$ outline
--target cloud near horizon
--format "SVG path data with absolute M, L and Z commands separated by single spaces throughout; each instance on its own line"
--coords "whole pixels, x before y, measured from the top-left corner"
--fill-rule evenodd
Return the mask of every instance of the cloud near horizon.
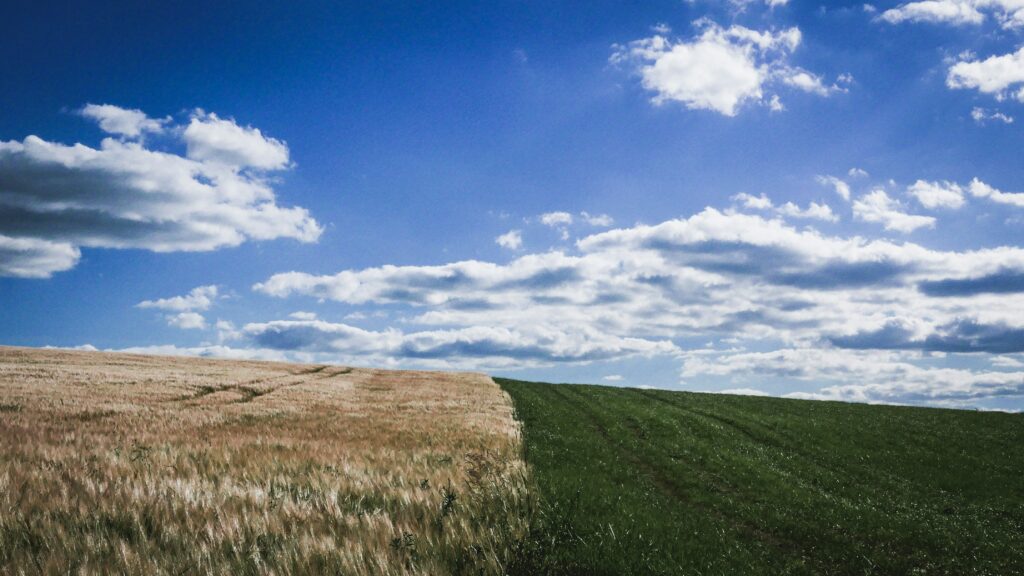
M 742 210 L 707 208 L 689 217 L 595 233 L 577 240 L 573 249 L 522 255 L 503 264 L 473 260 L 430 266 L 382 266 L 322 275 L 293 271 L 274 275 L 252 288 L 274 298 L 306 297 L 348 305 L 402 311 L 405 325 L 416 329 L 373 331 L 325 321 L 273 321 L 246 325 L 239 338 L 267 350 L 321 354 L 326 357 L 387 359 L 399 366 L 426 360 L 439 367 L 514 368 L 620 360 L 635 356 L 660 357 L 680 362 L 683 381 L 721 380 L 735 389 L 745 387 L 760 376 L 819 382 L 827 387 L 803 396 L 885 402 L 966 403 L 995 395 L 1024 395 L 1024 372 L 1007 372 L 1005 366 L 941 368 L 929 365 L 940 355 L 956 354 L 990 359 L 1024 352 L 1024 249 L 1006 246 L 958 251 L 935 250 L 912 242 L 825 234 L 800 222 L 804 215 L 776 209 L 768 197 L 738 197 Z M 930 197 L 920 181 L 909 187 L 908 197 L 916 190 L 938 208 L 955 203 L 942 192 Z M 918 227 L 882 219 L 885 228 L 905 235 Z
M 96 148 L 80 143 L 66 145 L 30 135 L 19 141 L 0 141 L 0 275 L 41 279 L 76 266 L 83 248 L 145 249 L 157 252 L 206 251 L 235 246 L 247 241 L 291 238 L 304 242 L 316 242 L 323 229 L 304 208 L 279 206 L 268 174 L 288 167 L 288 149 L 282 142 L 266 137 L 258 130 L 196 110 L 185 127 L 167 125 L 169 120 L 153 120 L 140 111 L 90 103 L 80 112 L 109 134 Z M 144 135 L 167 137 L 167 145 L 185 145 L 184 154 L 154 147 L 141 140 Z

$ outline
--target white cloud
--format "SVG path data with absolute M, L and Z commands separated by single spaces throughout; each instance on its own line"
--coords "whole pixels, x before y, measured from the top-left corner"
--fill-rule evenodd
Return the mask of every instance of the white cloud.
M 976 60 L 969 56 L 952 65 L 948 72 L 946 83 L 950 89 L 976 89 L 982 93 L 992 95 L 999 101 L 1011 96 L 1024 102 L 1024 88 L 1019 88 L 1024 81 L 1024 47 L 1020 47 L 1016 52 L 1003 55 L 993 56 L 983 60 Z
M 573 222 L 573 217 L 569 212 L 557 211 L 543 214 L 539 216 L 540 223 L 550 227 L 555 227 L 571 225 Z
M 1024 208 L 1024 193 L 1012 193 L 1003 192 L 975 178 L 969 185 L 969 190 L 973 196 L 988 199 L 994 202 Z
M 512 250 L 518 250 L 522 245 L 522 236 L 520 230 L 510 230 L 510 231 L 495 238 L 495 242 L 500 246 Z
M 927 216 L 915 215 L 905 213 L 900 203 L 888 196 L 884 190 L 877 189 L 854 201 L 853 206 L 854 216 L 862 221 L 881 224 L 888 230 L 909 233 L 921 228 L 932 228 L 935 224 L 935 218 Z
M 712 391 L 713 393 L 749 396 L 769 396 L 768 393 L 758 389 L 750 388 L 733 388 L 729 389 L 725 389 L 717 391 Z
M 136 307 L 144 309 L 156 309 L 176 313 L 166 315 L 165 318 L 169 326 L 184 329 L 196 329 L 205 330 L 207 326 L 205 317 L 197 312 L 209 310 L 220 296 L 218 287 L 214 285 L 195 287 L 186 295 L 139 302 Z
M 317 320 L 317 314 L 312 312 L 300 311 L 289 314 L 289 318 L 297 320 L 301 320 L 308 321 Z
M 215 285 L 208 285 L 194 288 L 186 295 L 139 302 L 136 306 L 140 308 L 182 312 L 187 311 L 204 311 L 209 309 L 219 296 L 219 288 Z
M 883 12 L 879 18 L 893 24 L 904 22 L 941 22 L 959 25 L 966 24 L 979 24 L 984 20 L 984 16 L 976 7 L 977 2 L 970 0 L 926 0 L 907 3 Z
M 836 86 L 830 87 L 826 87 L 820 77 L 803 70 L 795 70 L 783 75 L 783 80 L 786 84 L 806 92 L 816 94 L 820 96 L 827 96 L 832 92 L 838 90 Z
M 729 0 L 729 1 L 737 12 L 743 12 L 752 4 L 761 3 L 771 9 L 787 5 L 790 0 Z M 695 0 L 685 0 L 692 3 Z
M 892 24 L 911 22 L 943 23 L 957 26 L 966 25 L 978 25 L 984 22 L 989 14 L 995 17 L 1003 29 L 1011 29 L 1024 26 L 1024 4 L 1018 0 L 923 0 L 903 4 L 882 13 L 880 19 Z
M 837 177 L 828 175 L 824 176 L 818 175 L 816 179 L 818 183 L 826 186 L 830 186 L 834 189 L 835 193 L 841 197 L 844 201 L 849 201 L 851 196 L 851 191 L 849 185 L 844 181 Z M 856 172 L 857 169 L 851 169 L 850 176 L 860 176 L 860 172 Z
M 865 170 L 857 167 L 849 168 L 848 176 L 855 178 L 868 177 L 869 173 Z
M 812 219 L 833 222 L 838 221 L 838 216 L 836 216 L 828 205 L 812 202 L 806 209 L 802 209 L 797 205 L 791 202 L 775 207 L 771 200 L 763 194 L 756 197 L 746 193 L 741 193 L 730 198 L 735 202 L 739 203 L 743 208 L 757 210 L 770 210 L 781 216 L 798 219 Z
M 27 278 L 49 278 L 52 274 L 73 268 L 80 260 L 80 252 L 78 248 L 67 242 L 53 242 L 36 238 L 16 238 L 0 235 L 0 276 L 9 276 Z
M 378 358 L 382 361 L 408 361 L 450 366 L 495 367 L 545 365 L 555 362 L 583 363 L 599 360 L 673 353 L 678 349 L 669 342 L 614 336 L 590 329 L 562 329 L 550 326 L 537 326 L 512 328 L 476 326 L 456 329 L 430 330 L 407 333 L 398 330 L 372 331 L 338 323 L 287 320 L 247 324 L 240 333 L 262 349 L 334 355 L 338 358 Z
M 980 107 L 974 107 L 971 112 L 971 118 L 977 123 L 982 125 L 990 121 L 997 121 L 1006 124 L 1011 124 L 1015 121 L 1013 117 L 998 111 L 990 111 Z
M 1024 373 L 927 367 L 917 364 L 920 355 L 888 351 L 863 351 L 822 348 L 791 348 L 767 352 L 751 352 L 729 353 L 713 356 L 691 356 L 686 359 L 682 375 L 687 380 L 710 376 L 731 377 L 733 381 L 746 382 L 753 376 L 764 378 L 771 377 L 812 382 L 831 383 L 816 393 L 788 393 L 788 397 L 882 403 L 924 403 L 955 406 L 969 404 L 972 400 L 1003 395 L 1024 396 Z
M 610 382 L 619 382 L 623 381 L 623 376 L 618 374 L 611 374 L 603 377 L 602 380 Z
M 766 88 L 778 82 L 812 93 L 827 95 L 833 88 L 826 88 L 818 75 L 787 65 L 788 56 L 801 44 L 800 29 L 757 31 L 736 24 L 726 29 L 706 19 L 695 22 L 702 31 L 690 40 L 673 40 L 659 34 L 631 42 L 625 46 L 616 45 L 610 62 L 617 64 L 629 64 L 635 67 L 644 88 L 654 93 L 653 103 L 678 102 L 691 109 L 713 110 L 727 116 L 734 116 L 745 103 L 762 102 L 776 110 L 783 108 L 776 94 L 765 95 Z
M 264 136 L 258 128 L 240 126 L 232 120 L 221 119 L 215 114 L 197 110 L 193 115 L 182 136 L 187 148 L 187 156 L 192 159 L 212 164 L 218 164 L 234 169 L 248 167 L 265 170 L 278 170 L 288 167 L 289 153 L 287 146 L 281 141 Z
M 217 358 L 241 360 L 291 361 L 306 361 L 307 357 L 293 357 L 280 351 L 273 350 L 246 348 L 236 348 L 220 345 L 216 345 L 189 347 L 180 347 L 173 345 L 158 345 L 154 346 L 142 346 L 117 349 L 110 349 L 106 351 L 134 354 L 169 356 L 191 356 L 209 358 Z
M 143 111 L 136 109 L 127 109 L 108 104 L 88 104 L 80 110 L 80 115 L 97 121 L 101 129 L 108 133 L 136 139 L 144 133 L 159 133 L 163 131 L 163 125 L 169 122 L 170 118 L 162 119 L 150 119 Z
M 963 189 L 958 184 L 946 181 L 938 182 L 930 182 L 922 180 L 918 180 L 907 188 L 907 193 L 914 197 L 925 207 L 931 209 L 940 208 L 959 209 L 964 203 Z
M 828 205 L 812 202 L 806 209 L 802 209 L 792 202 L 788 202 L 778 208 L 778 213 L 786 217 L 801 219 L 810 219 L 831 222 L 837 222 L 839 218 Z
M 611 227 L 614 223 L 614 219 L 610 216 L 606 214 L 602 214 L 592 215 L 585 211 L 580 213 L 581 218 L 589 225 L 596 227 Z
M 579 239 L 572 250 L 521 255 L 505 264 L 468 260 L 433 266 L 384 266 L 317 275 L 293 271 L 274 275 L 253 289 L 274 298 L 307 297 L 360 307 L 360 311 L 392 310 L 402 329 L 366 330 L 342 324 L 299 319 L 249 324 L 237 334 L 255 349 L 314 355 L 321 360 L 482 369 L 614 361 L 635 356 L 653 356 L 682 363 L 685 381 L 701 388 L 761 388 L 767 377 L 801 382 L 803 387 L 826 386 L 810 394 L 865 401 L 947 403 L 1017 393 L 1024 376 L 1018 372 L 1015 389 L 1008 378 L 980 368 L 938 369 L 935 355 L 947 354 L 944 364 L 962 356 L 1024 353 L 1024 249 L 1010 246 L 961 251 L 933 250 L 912 242 L 825 234 L 806 222 L 791 225 L 771 207 L 772 212 L 753 214 L 708 208 L 687 218 L 604 231 Z M 776 349 L 762 352 L 743 350 L 744 345 Z M 687 349 L 687 342 L 700 342 L 700 350 Z
M 202 330 L 207 327 L 205 318 L 200 314 L 196 312 L 183 312 L 173 315 L 167 317 L 168 325 L 182 329 L 198 329 Z
M 765 195 L 763 193 L 756 197 L 746 193 L 739 193 L 731 198 L 734 202 L 738 202 L 742 206 L 747 209 L 766 210 L 772 209 L 774 205 L 770 199 Z
M 0 254 L 0 274 L 42 278 L 75 265 L 81 247 L 149 249 L 156 252 L 203 251 L 238 245 L 248 240 L 267 240 L 286 237 L 308 242 L 317 241 L 322 229 L 304 208 L 281 208 L 261 169 L 283 165 L 282 161 L 216 152 L 260 147 L 253 144 L 259 131 L 241 128 L 228 121 L 216 120 L 220 138 L 207 138 L 192 158 L 146 147 L 140 142 L 105 138 L 98 149 L 83 144 L 65 145 L 30 136 L 21 141 L 0 141 L 0 236 L 7 238 Z M 195 116 L 186 132 L 211 120 L 213 115 Z M 221 128 L 225 124 L 234 125 L 237 130 Z M 240 139 L 233 144 L 229 141 L 233 134 Z M 180 135 L 180 129 L 167 132 Z M 238 164 L 225 163 L 234 158 Z

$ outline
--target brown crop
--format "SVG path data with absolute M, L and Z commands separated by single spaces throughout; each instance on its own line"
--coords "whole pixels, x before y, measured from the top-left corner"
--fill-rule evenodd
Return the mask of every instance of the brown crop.
M 518 428 L 508 396 L 488 377 L 480 374 L 377 370 L 328 366 L 25 349 L 0 347 L 0 574 L 415 574 L 500 573 L 514 542 L 525 536 L 528 501 Z

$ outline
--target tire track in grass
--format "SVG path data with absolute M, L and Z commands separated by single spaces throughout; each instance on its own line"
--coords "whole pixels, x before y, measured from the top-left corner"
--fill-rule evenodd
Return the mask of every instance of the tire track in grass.
M 269 384 L 285 379 L 304 376 L 320 375 L 330 366 L 320 365 L 309 369 L 280 375 L 267 378 L 248 381 L 244 383 L 236 383 L 218 387 L 212 386 L 201 386 L 198 392 L 194 394 L 167 400 L 171 402 L 193 402 L 216 393 L 234 391 L 239 393 L 241 397 L 228 403 L 240 404 L 251 402 L 258 398 L 265 396 L 282 389 L 300 385 L 307 383 L 307 379 L 301 379 L 296 382 L 275 387 L 266 390 L 262 390 L 255 387 L 264 384 Z M 351 373 L 352 368 L 348 368 L 322 376 L 316 379 L 321 380 Z
M 739 534 L 756 540 L 774 549 L 781 551 L 791 558 L 798 560 L 807 560 L 801 554 L 803 544 L 769 532 L 752 523 L 730 516 L 719 509 L 693 499 L 673 478 L 670 471 L 664 469 L 652 461 L 641 457 L 637 452 L 632 451 L 618 443 L 600 420 L 598 414 L 590 404 L 578 398 L 573 398 L 562 390 L 560 385 L 552 385 L 553 392 L 567 403 L 577 408 L 587 419 L 602 438 L 613 447 L 623 457 L 643 473 L 661 493 L 670 499 L 692 509 L 709 515 L 720 523 Z M 707 472 L 686 461 L 687 467 L 699 471 Z M 638 440 L 644 440 L 636 431 L 627 426 Z
M 839 474 L 834 466 L 820 462 L 816 455 L 801 449 L 799 443 L 780 442 L 775 436 L 777 432 L 766 430 L 764 425 L 754 425 L 763 430 L 765 435 L 761 436 L 730 418 L 673 401 L 654 391 L 637 389 L 629 389 L 644 397 L 673 408 L 677 411 L 694 415 L 712 420 L 734 430 L 756 444 L 766 444 L 785 454 L 799 458 L 802 463 L 814 468 L 824 475 L 833 478 Z M 824 490 L 821 486 L 807 480 L 802 474 L 776 468 L 778 472 L 807 489 L 818 493 L 827 499 L 838 500 L 851 505 L 849 498 L 834 492 Z M 885 483 L 894 490 L 902 489 L 905 484 L 898 475 L 875 470 L 864 480 L 873 483 Z

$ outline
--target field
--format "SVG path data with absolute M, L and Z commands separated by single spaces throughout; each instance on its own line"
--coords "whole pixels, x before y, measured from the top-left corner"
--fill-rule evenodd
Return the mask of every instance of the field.
M 1024 575 L 1024 420 L 1021 415 L 849 404 L 495 380 L 479 374 L 374 370 L 332 366 L 156 357 L 0 347 L 0 574 L 321 574 L 700 575 L 815 574 Z
M 427 574 L 497 572 L 523 531 L 528 517 L 519 431 L 509 399 L 486 375 L 380 371 L 335 367 L 0 348 L 0 574 Z
M 530 548 L 515 569 L 520 574 L 951 574 L 1024 575 L 1024 419 L 1020 415 L 787 400 L 571 385 L 549 385 L 497 379 L 513 398 L 523 426 L 526 455 L 541 501 L 541 513 L 534 519 Z

